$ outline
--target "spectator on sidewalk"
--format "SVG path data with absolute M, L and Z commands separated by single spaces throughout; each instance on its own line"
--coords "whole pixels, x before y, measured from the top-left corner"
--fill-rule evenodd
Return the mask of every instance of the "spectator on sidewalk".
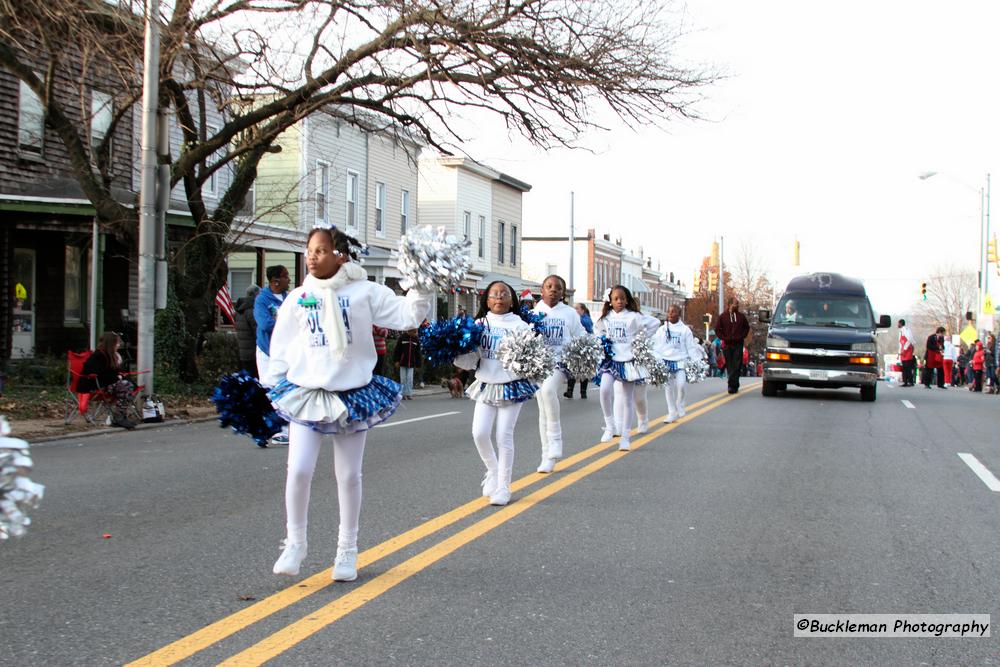
M 985 352 L 984 347 L 981 341 L 977 339 L 975 342 L 975 347 L 972 356 L 972 365 L 974 381 L 970 391 L 982 392 L 983 386 L 984 371 L 985 365 Z
M 246 289 L 246 295 L 238 300 L 235 305 L 236 315 L 236 327 L 240 366 L 254 377 L 258 377 L 256 361 L 256 320 L 254 316 L 255 300 L 260 291 L 260 287 L 252 284 Z
M 389 333 L 388 329 L 372 325 L 372 334 L 377 358 L 373 370 L 374 375 L 383 375 L 384 359 L 387 351 L 386 338 Z
M 953 343 L 950 337 L 946 335 L 944 339 L 943 350 L 943 364 L 944 382 L 946 386 L 953 386 L 953 376 L 955 361 L 957 354 Z
M 938 327 L 934 333 L 927 337 L 926 346 L 925 363 L 922 383 L 929 389 L 936 376 L 936 383 L 939 388 L 944 388 L 943 363 L 944 327 Z
M 402 333 L 397 342 L 394 352 L 395 367 L 399 369 L 400 380 L 402 388 L 402 400 L 412 400 L 414 384 L 414 373 L 416 368 L 420 366 L 421 360 L 421 350 L 417 332 L 414 328 Z
M 899 319 L 897 324 L 899 336 L 899 360 L 902 367 L 902 381 L 901 386 L 906 387 L 912 387 L 915 383 L 915 372 L 916 364 L 914 344 L 915 340 L 911 331 L 907 326 L 904 319 Z

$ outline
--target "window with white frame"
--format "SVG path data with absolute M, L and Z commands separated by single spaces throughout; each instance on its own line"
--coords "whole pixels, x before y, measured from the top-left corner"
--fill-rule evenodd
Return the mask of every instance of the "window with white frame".
M 463 227 L 463 231 L 465 240 L 471 240 L 471 212 L 465 210 L 464 214 Z
M 316 208 L 315 213 L 316 222 L 325 226 L 329 226 L 329 164 L 318 160 L 315 174 L 316 178 L 315 193 Z
M 349 171 L 347 179 L 346 188 L 347 208 L 346 212 L 347 216 L 346 223 L 348 228 L 357 228 L 358 224 L 358 212 L 357 208 L 359 193 L 359 174 L 355 172 Z
M 479 215 L 479 227 L 478 250 L 478 258 L 484 258 L 485 249 L 486 227 L 486 220 L 485 216 Z
M 405 234 L 408 226 L 409 218 L 409 203 L 410 193 L 404 189 L 401 193 L 401 206 L 400 229 L 400 234 Z
M 375 208 L 375 232 L 377 237 L 385 237 L 385 217 L 386 195 L 386 184 L 377 181 L 376 185 Z
M 217 192 L 218 182 L 218 170 L 213 170 L 206 182 L 206 188 L 208 192 L 213 194 Z M 218 128 L 209 124 L 206 128 L 206 138 L 211 139 L 218 132 Z M 213 168 L 215 161 L 216 155 L 214 152 L 206 161 L 206 168 Z
M 96 161 L 98 148 L 109 132 L 113 117 L 113 99 L 111 95 L 97 90 L 92 90 L 91 98 L 90 140 L 91 144 L 92 158 Z
M 86 266 L 89 253 L 84 251 L 81 247 L 66 245 L 64 249 L 64 324 L 79 324 L 85 322 L 86 306 Z
M 517 262 L 517 232 L 518 230 L 517 225 L 511 225 L 510 262 L 511 266 L 516 266 Z
M 18 137 L 19 147 L 21 151 L 41 154 L 43 145 L 44 127 L 44 107 L 41 100 L 25 82 L 20 81 L 19 94 L 18 121 Z
M 498 243 L 497 262 L 501 264 L 504 262 L 505 229 L 505 221 L 498 221 Z

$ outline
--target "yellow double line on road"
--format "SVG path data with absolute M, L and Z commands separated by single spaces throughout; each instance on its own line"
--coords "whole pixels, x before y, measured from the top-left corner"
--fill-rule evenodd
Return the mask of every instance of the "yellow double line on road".
M 235 665 L 261 664 L 283 652 L 411 577 L 447 555 L 517 516 L 548 497 L 625 456 L 626 452 L 614 451 L 577 470 L 556 478 L 553 482 L 505 507 L 350 591 L 339 598 L 234 656 L 222 664 Z M 134 665 L 173 665 L 332 584 L 328 568 L 292 586 L 172 643 L 129 664 Z M 481 497 L 435 518 L 359 554 L 358 567 L 362 569 L 488 506 L 488 499 Z M 680 425 L 741 396 L 716 394 L 690 406 L 688 416 L 638 438 L 631 443 L 633 451 Z M 599 444 L 561 461 L 556 470 L 561 471 L 618 445 L 612 442 Z M 513 492 L 553 477 L 536 472 L 512 483 Z

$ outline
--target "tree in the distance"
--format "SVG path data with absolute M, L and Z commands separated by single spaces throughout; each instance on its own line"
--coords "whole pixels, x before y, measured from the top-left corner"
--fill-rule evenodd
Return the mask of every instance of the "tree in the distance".
M 698 116 L 694 104 L 716 75 L 704 68 L 682 66 L 674 53 L 679 32 L 663 4 L 631 0 L 176 0 L 161 25 L 160 104 L 173 114 L 183 135 L 182 149 L 171 157 L 171 187 L 181 184 L 195 230 L 176 260 L 184 265 L 183 276 L 175 272 L 174 286 L 193 341 L 212 326 L 213 297 L 225 280 L 225 260 L 238 211 L 253 183 L 261 156 L 277 149 L 275 138 L 307 115 L 321 109 L 367 129 L 398 130 L 449 153 L 463 140 L 456 123 L 459 114 L 484 113 L 501 117 L 509 130 L 542 147 L 574 146 L 583 132 L 597 128 L 609 114 L 632 128 Z M 88 72 L 99 72 L 114 97 L 115 123 L 130 122 L 141 95 L 143 4 L 140 0 L 59 0 L 0 0 L 0 61 L 43 100 L 47 125 L 66 147 L 75 176 L 104 226 L 135 236 L 137 207 L 114 198 L 103 162 L 89 159 L 86 105 L 83 124 L 74 124 L 65 100 L 51 94 L 55 80 L 86 82 Z M 233 179 L 211 209 L 202 194 L 213 173 L 231 168 Z M 213 107 L 223 110 L 226 119 L 214 130 L 207 124 Z M 193 342 L 184 372 L 195 374 Z

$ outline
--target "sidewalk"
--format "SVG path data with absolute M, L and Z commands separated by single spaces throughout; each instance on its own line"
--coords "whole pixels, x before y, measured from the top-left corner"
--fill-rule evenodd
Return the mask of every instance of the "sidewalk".
M 64 439 L 68 437 L 89 437 L 108 433 L 125 432 L 121 428 L 107 426 L 103 424 L 88 424 L 81 417 L 77 417 L 71 424 L 66 425 L 62 419 L 29 419 L 11 420 L 12 437 L 20 438 L 32 443 L 37 443 Z M 136 427 L 136 432 L 149 429 L 211 421 L 216 419 L 216 412 L 213 405 L 209 404 L 203 407 L 199 406 L 187 407 L 174 412 L 167 406 L 167 417 L 162 423 L 139 423 Z M 422 397 L 449 393 L 446 388 L 438 386 L 427 386 L 423 388 L 415 388 L 413 392 L 414 400 Z

